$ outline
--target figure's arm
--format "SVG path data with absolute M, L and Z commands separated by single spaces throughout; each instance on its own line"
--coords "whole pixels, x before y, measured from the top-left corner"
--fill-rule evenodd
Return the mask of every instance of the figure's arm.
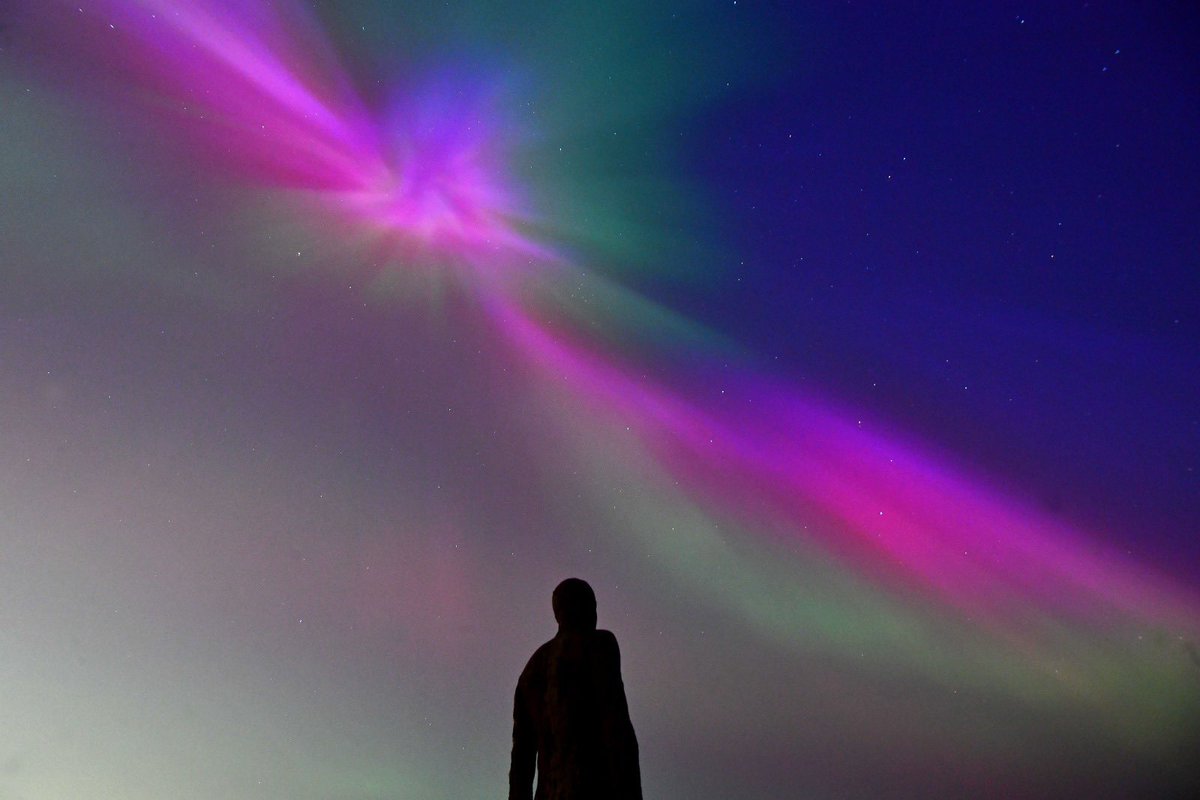
M 519 681 L 514 698 L 513 727 L 513 741 L 509 779 L 510 783 L 509 800 L 531 800 L 533 791 L 533 781 L 536 763 L 536 737 L 532 720 L 530 719 L 528 705 L 524 697 L 524 682 Z
M 615 636 L 608 631 L 600 631 L 606 641 L 607 671 L 611 677 L 611 698 L 613 732 L 616 740 L 612 743 L 622 777 L 622 800 L 642 800 L 638 745 L 636 735 L 630 717 L 620 669 L 620 652 Z

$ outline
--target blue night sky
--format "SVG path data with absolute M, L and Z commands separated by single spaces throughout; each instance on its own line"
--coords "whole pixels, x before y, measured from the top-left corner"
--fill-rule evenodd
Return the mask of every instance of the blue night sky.
M 1088 3 L 1011 4 L 844 3 L 813 6 L 750 3 L 737 9 L 793 44 L 790 57 L 754 90 L 715 102 L 687 126 L 689 164 L 721 200 L 721 229 L 737 243 L 737 260 L 716 291 L 674 300 L 775 358 L 796 379 L 820 383 L 1002 475 L 1052 508 L 1096 522 L 1118 521 L 1120 543 L 1186 577 L 1200 565 L 1194 520 L 1200 512 L 1197 278 L 1200 161 L 1193 143 L 1200 121 L 1196 18 L 1177 6 Z

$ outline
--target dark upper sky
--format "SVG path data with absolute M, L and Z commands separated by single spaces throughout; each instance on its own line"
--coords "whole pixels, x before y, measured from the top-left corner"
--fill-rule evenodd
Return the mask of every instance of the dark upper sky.
M 1193 143 L 1200 126 L 1200 55 L 1197 19 L 1178 4 L 1077 3 L 1018 4 L 922 3 L 741 4 L 794 51 L 759 87 L 711 105 L 687 134 L 690 163 L 720 197 L 722 231 L 737 241 L 737 259 L 719 294 L 705 292 L 687 300 L 689 310 L 780 358 L 794 375 L 837 390 L 1039 493 L 1047 504 L 1093 521 L 1119 519 L 1122 542 L 1187 573 L 1200 564 L 1193 521 L 1200 510 L 1200 443 L 1198 358 L 1200 155 Z

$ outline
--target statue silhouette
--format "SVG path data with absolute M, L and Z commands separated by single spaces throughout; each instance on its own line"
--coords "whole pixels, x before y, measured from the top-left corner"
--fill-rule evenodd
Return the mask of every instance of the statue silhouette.
M 615 636 L 607 630 L 597 630 L 596 599 L 591 587 L 583 580 L 569 577 L 553 591 L 553 610 L 559 626 L 558 634 L 535 651 L 520 676 L 515 694 L 513 740 L 509 800 L 600 800 L 641 800 L 640 772 L 636 737 L 630 719 L 620 671 L 620 654 Z M 532 792 L 535 764 L 538 777 L 536 795 Z

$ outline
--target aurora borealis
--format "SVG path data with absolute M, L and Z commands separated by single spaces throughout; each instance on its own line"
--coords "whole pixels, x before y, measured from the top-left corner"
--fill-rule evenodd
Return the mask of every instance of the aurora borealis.
M 0 607 L 6 725 L 0 736 L 0 797 L 392 799 L 490 797 L 504 789 L 513 684 L 530 651 L 553 633 L 549 590 L 572 574 L 596 587 L 601 625 L 618 634 L 647 797 L 723 798 L 1172 796 L 1194 786 L 1200 706 L 1196 287 L 1196 58 L 1172 13 L 1124 8 L 969 9 L 950 20 L 925 7 L 845 9 L 828 5 L 474 4 L 197 0 L 16 1 L 3 19 L 0 256 Z

